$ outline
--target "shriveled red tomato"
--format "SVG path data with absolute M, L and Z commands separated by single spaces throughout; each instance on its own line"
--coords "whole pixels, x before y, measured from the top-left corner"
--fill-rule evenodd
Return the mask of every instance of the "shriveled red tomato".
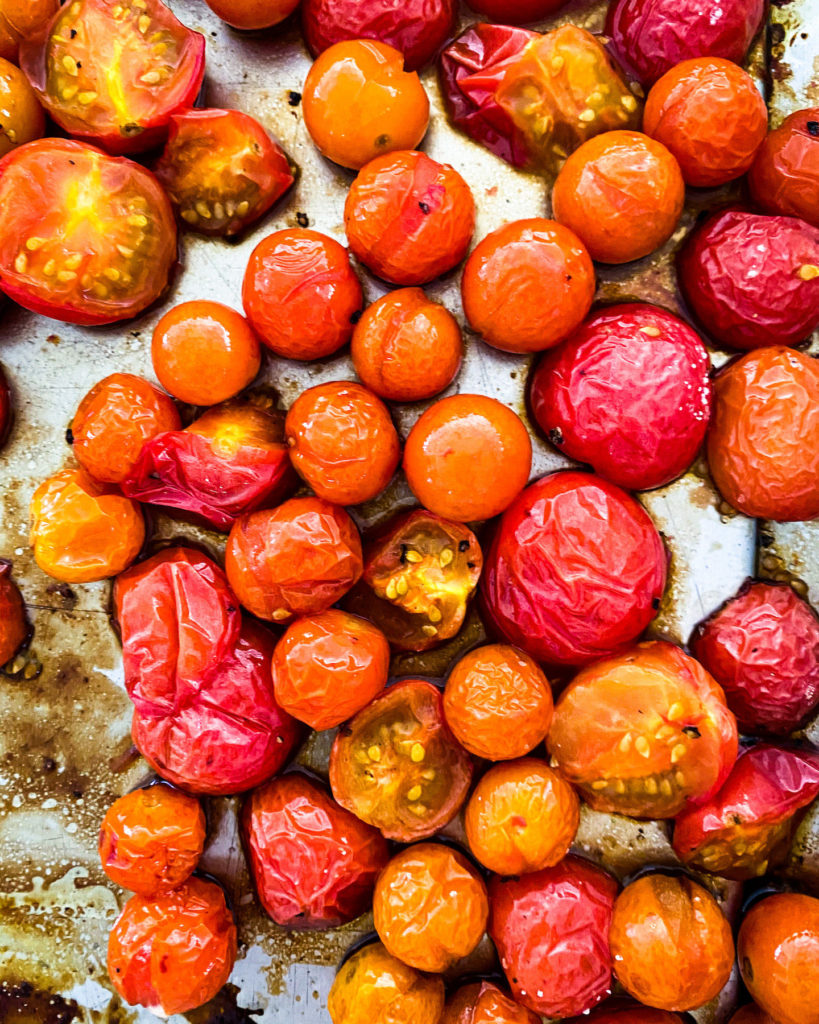
M 212 882 L 192 877 L 174 892 L 150 898 L 133 896 L 127 903 L 111 931 L 108 949 L 108 971 L 115 988 L 126 1003 L 143 1006 L 162 1017 L 185 1012 L 200 1006 L 215 996 L 228 979 L 236 959 L 237 945 L 236 927 L 221 888 Z
M 743 1007 L 732 1016 L 729 1024 L 776 1024 L 778 1023 L 756 1004 L 752 1003 Z
M 170 204 L 158 182 L 147 170 L 128 160 L 112 158 L 82 143 L 58 139 L 46 139 L 22 145 L 0 160 L 0 289 L 26 309 L 67 322 L 88 325 L 111 323 L 138 315 L 163 293 L 176 257 L 176 228 Z
M 292 14 L 300 0 L 206 0 L 209 6 L 220 18 L 233 27 L 247 31 L 259 30 L 279 24 Z
M 575 786 L 594 809 L 643 818 L 672 818 L 691 805 L 703 803 L 717 791 L 730 772 L 738 752 L 737 722 L 726 706 L 722 690 L 696 661 L 668 642 L 656 641 L 640 644 L 627 653 L 595 663 L 578 673 L 559 698 L 546 744 L 561 773 Z
M 430 837 L 451 820 L 465 801 L 473 773 L 472 759 L 451 734 L 444 717 L 441 692 L 431 683 L 415 679 L 407 679 L 392 685 L 340 729 L 332 748 L 330 759 L 330 781 L 335 799 L 362 820 L 378 828 L 386 838 L 406 842 Z
M 604 478 L 626 489 L 643 490 L 662 486 L 682 474 L 693 462 L 705 438 L 711 404 L 710 359 L 702 340 L 686 323 L 657 306 L 639 303 L 629 303 L 607 307 L 589 319 L 563 344 L 547 353 L 538 365 L 530 384 L 530 404 L 538 424 L 558 450 L 581 462 L 587 463 Z
M 14 415 L 13 394 L 6 373 L 0 364 L 0 451 L 8 439 L 14 420 Z
M 233 236 L 260 218 L 293 185 L 294 177 L 287 155 L 254 118 L 237 110 L 204 109 L 183 111 L 171 117 L 168 141 L 154 171 L 186 224 L 203 234 Z
M 290 772 L 255 790 L 245 804 L 242 817 L 243 832 L 256 891 L 265 910 L 278 925 L 299 929 L 330 928 L 351 921 L 366 911 L 370 905 L 376 878 L 389 860 L 387 843 L 378 831 L 338 805 L 317 782 L 298 772 Z
M 146 0 L 134 5 L 105 0 L 74 0 L 60 8 L 43 34 L 24 39 L 20 48 L 20 64 L 51 117 L 69 134 L 96 144 L 113 153 L 142 152 L 163 141 L 172 114 L 191 106 L 200 90 L 205 72 L 205 36 L 184 26 L 161 0 Z
M 29 631 L 26 621 L 24 603 L 18 588 L 11 577 L 11 563 L 0 559 L 0 665 L 4 665 L 12 659 L 26 638 Z
M 608 933 L 618 885 L 605 871 L 580 858 L 570 855 L 553 867 L 517 878 L 493 878 L 489 886 L 490 908 L 489 933 L 497 948 L 502 967 L 515 999 L 539 1014 L 558 1018 L 583 1013 L 597 1004 L 611 991 L 612 960 L 609 948 Z
M 819 106 L 794 112 L 775 130 L 768 134 L 758 151 L 748 178 L 752 197 L 756 205 L 768 213 L 799 217 L 819 228 Z
M 355 952 L 340 968 L 328 996 L 328 1011 L 333 1024 L 369 1024 L 382 1020 L 403 1024 L 439 1024 L 445 1001 L 444 984 L 441 978 L 420 973 L 389 954 L 381 943 L 371 943 Z
M 61 0 L 0 0 L 0 57 L 15 62 L 17 58 L 18 45 L 22 39 L 33 37 L 46 29 L 48 23 L 58 9 Z
M 102 822 L 99 839 L 99 850 L 101 865 L 107 876 L 117 884 L 146 898 L 173 891 L 186 881 L 196 868 L 204 848 L 206 828 L 205 815 L 199 799 L 162 783 L 134 791 L 121 797 L 110 806 Z
M 535 1015 L 529 1010 L 509 998 L 494 984 L 484 981 L 461 986 L 448 1000 L 440 1024 L 540 1024 L 541 1018 Z
M 0 158 L 16 147 L 42 137 L 45 131 L 45 121 L 42 109 L 35 94 L 23 73 L 0 54 Z
M 502 516 L 490 550 L 481 589 L 482 605 L 488 622 L 506 640 L 520 648 L 547 665 L 581 665 L 623 649 L 639 635 L 655 615 L 666 583 L 667 558 L 662 539 L 642 506 L 618 488 L 591 475 L 574 471 L 563 471 L 546 476 L 523 491 Z
M 493 20 L 515 24 L 521 22 L 534 21 L 544 17 L 557 10 L 565 4 L 566 0 L 468 0 L 469 7 L 475 11 Z
M 678 1014 L 662 1010 L 630 1004 L 625 1006 L 619 1005 L 615 1008 L 601 1008 L 581 1018 L 573 1019 L 571 1024 L 684 1024 L 683 1020 Z
M 469 601 L 477 586 L 484 558 L 475 535 L 464 525 L 446 520 L 423 510 L 416 510 L 391 521 L 367 544 L 362 582 L 349 595 L 345 603 L 352 610 L 372 620 L 384 633 L 392 646 L 398 650 L 421 651 L 431 648 L 455 635 L 463 623 Z

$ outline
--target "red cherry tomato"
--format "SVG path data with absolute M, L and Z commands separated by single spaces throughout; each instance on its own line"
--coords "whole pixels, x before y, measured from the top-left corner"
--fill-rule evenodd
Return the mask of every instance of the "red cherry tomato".
M 495 985 L 489 982 L 479 982 L 462 986 L 448 1000 L 440 1024 L 540 1024 L 541 1018 L 509 998 Z
M 470 8 L 494 21 L 515 24 L 522 22 L 534 21 L 543 18 L 565 5 L 566 0 L 467 0 Z
M 15 65 L 4 59 L 0 52 L 0 158 L 16 147 L 42 137 L 45 132 L 45 120 L 41 106 L 25 75 Z
M 391 1021 L 395 1024 L 439 1024 L 445 1001 L 444 984 L 441 978 L 420 973 L 389 954 L 381 943 L 371 943 L 354 953 L 340 968 L 328 996 L 328 1011 L 334 1024 L 373 1024 L 377 1021 Z
M 638 302 L 607 307 L 585 322 L 567 341 L 544 356 L 531 379 L 530 400 L 535 419 L 554 446 L 574 459 L 590 464 L 599 475 L 626 489 L 644 490 L 662 486 L 682 474 L 693 462 L 705 437 L 711 405 L 710 360 L 702 340 L 686 323 L 660 308 Z
M 163 293 L 176 257 L 176 230 L 170 203 L 156 179 L 147 170 L 128 160 L 112 158 L 84 144 L 60 139 L 44 139 L 18 147 L 0 161 L 0 288 L 23 307 L 63 321 L 85 325 L 106 324 L 137 316 Z
M 26 621 L 24 604 L 19 590 L 11 577 L 11 563 L 0 559 L 0 665 L 4 665 L 12 659 L 23 643 L 29 631 Z
M 226 23 L 238 29 L 248 31 L 264 29 L 279 24 L 292 14 L 300 0 L 206 0 L 209 7 Z
M 612 964 L 608 936 L 613 907 L 618 887 L 616 881 L 604 871 L 578 857 L 568 856 L 556 866 L 517 878 L 494 877 L 489 885 L 490 908 L 489 934 L 497 948 L 501 963 L 515 999 L 538 1014 L 558 1018 L 586 1012 L 610 992 Z
M 59 8 L 60 0 L 0 0 L 0 57 L 12 61 L 17 61 L 18 45 L 22 39 L 32 37 L 44 31 L 50 20 Z
M 753 201 L 767 213 L 799 217 L 819 228 L 819 115 L 819 108 L 814 107 L 795 112 L 785 119 L 778 129 L 768 134 L 758 151 L 748 179 Z
M 300 929 L 335 927 L 352 920 L 366 911 L 370 904 L 376 879 L 389 860 L 388 845 L 379 832 L 336 804 L 320 785 L 300 773 L 291 772 L 269 782 L 252 793 L 244 806 L 242 824 L 255 886 L 262 906 L 278 925 Z

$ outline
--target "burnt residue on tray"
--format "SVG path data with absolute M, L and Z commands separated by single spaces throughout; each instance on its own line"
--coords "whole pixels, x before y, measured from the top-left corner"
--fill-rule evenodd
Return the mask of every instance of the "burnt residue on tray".
M 79 1018 L 80 1012 L 76 1002 L 66 1000 L 58 995 L 39 991 L 30 982 L 22 981 L 17 983 L 6 981 L 0 984 L 0 1021 L 18 1024 L 69 1024 Z

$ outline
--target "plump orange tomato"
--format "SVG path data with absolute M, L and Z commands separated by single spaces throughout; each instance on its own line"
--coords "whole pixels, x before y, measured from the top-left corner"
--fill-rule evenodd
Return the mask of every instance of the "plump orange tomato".
M 206 0 L 210 8 L 224 21 L 232 27 L 242 30 L 259 30 L 274 26 L 285 20 L 298 7 L 300 0 Z
M 17 59 L 18 44 L 24 39 L 38 34 L 44 29 L 59 7 L 61 0 L 0 0 L 0 57 L 12 61 Z
M 448 1000 L 440 1024 L 540 1024 L 541 1018 L 507 996 L 495 985 L 489 982 L 477 982 L 460 987 Z
M 0 55 L 0 158 L 15 147 L 42 137 L 45 130 L 45 118 L 41 107 L 34 92 L 24 74 L 14 65 Z
M 19 590 L 11 577 L 11 563 L 0 560 L 0 665 L 4 665 L 12 659 L 25 640 L 29 631 L 26 621 L 24 604 Z
M 819 228 L 819 112 L 819 105 L 794 112 L 775 130 L 768 134 L 758 152 L 748 178 L 751 194 L 756 205 L 767 213 L 798 217 Z
M 329 993 L 327 1008 L 333 1024 L 374 1024 L 377 1020 L 397 1024 L 439 1024 L 445 997 L 444 984 L 441 978 L 420 973 L 391 955 L 381 943 L 372 943 L 354 953 L 340 968 Z
M 316 59 L 305 80 L 302 104 L 305 124 L 315 144 L 325 157 L 345 167 L 358 170 L 378 156 L 398 150 L 413 150 L 426 134 L 429 117 L 429 100 L 416 72 L 405 72 L 402 52 L 376 40 L 352 40 L 337 43 L 326 50 Z

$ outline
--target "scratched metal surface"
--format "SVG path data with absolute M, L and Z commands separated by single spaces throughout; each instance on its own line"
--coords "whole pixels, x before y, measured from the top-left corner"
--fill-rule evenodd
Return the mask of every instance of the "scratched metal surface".
M 300 90 L 309 62 L 295 27 L 246 37 L 226 29 L 200 0 L 169 0 L 182 21 L 206 34 L 208 46 L 207 104 L 243 109 L 260 119 L 302 168 L 291 196 L 237 246 L 184 235 L 183 270 L 163 304 L 131 324 L 97 331 L 70 327 L 7 306 L 0 311 L 0 353 L 16 392 L 18 416 L 11 442 L 2 455 L 0 555 L 12 559 L 35 630 L 28 660 L 19 673 L 0 675 L 0 1022 L 131 1024 L 155 1019 L 122 1006 L 108 986 L 105 968 L 106 934 L 125 897 L 100 871 L 95 848 L 99 821 L 110 802 L 145 777 L 145 765 L 129 756 L 130 705 L 123 691 L 119 651 L 108 620 L 109 586 L 59 587 L 37 570 L 26 544 L 28 499 L 40 479 L 71 460 L 63 434 L 80 399 L 99 378 L 118 369 L 152 376 L 148 348 L 152 328 L 165 309 L 178 301 L 215 296 L 240 309 L 240 284 L 249 252 L 261 237 L 306 215 L 311 226 L 343 240 L 342 208 L 351 175 L 320 159 L 307 136 L 299 108 L 288 105 L 288 93 Z M 673 553 L 671 583 L 653 631 L 685 643 L 694 624 L 723 602 L 757 566 L 767 575 L 794 574 L 819 598 L 818 528 L 765 525 L 758 554 L 756 524 L 722 506 L 701 463 L 677 483 L 642 497 Z M 325 935 L 285 933 L 264 918 L 252 897 L 236 829 L 236 799 L 210 801 L 210 840 L 203 867 L 224 881 L 238 911 L 241 951 L 229 987 L 210 1005 L 173 1021 L 194 1024 L 329 1024 L 324 1005 L 335 965 L 346 948 L 370 928 L 366 919 Z M 433 73 L 424 76 L 435 116 L 423 148 L 455 166 L 473 187 L 479 210 L 476 240 L 507 220 L 543 213 L 549 206 L 545 181 L 516 172 L 446 126 Z M 772 119 L 818 97 L 819 0 L 793 0 L 772 10 Z M 623 878 L 648 862 L 674 864 L 665 824 L 640 822 L 585 811 L 576 846 Z M 633 266 L 600 271 L 600 298 L 640 298 L 679 308 L 669 259 L 703 202 L 692 196 L 679 231 L 663 252 Z M 469 335 L 467 359 L 453 390 L 477 391 L 497 397 L 525 417 L 526 360 L 494 352 Z M 321 381 L 354 377 L 348 357 L 304 366 L 268 357 L 262 377 L 279 391 L 283 409 L 306 387 Z M 801 828 L 789 867 L 803 882 L 819 887 L 819 812 L 813 812 Z M 481 625 L 473 615 L 462 637 L 431 656 L 396 658 L 393 671 L 442 675 L 458 649 L 481 638 Z M 364 528 L 411 497 L 399 476 L 382 499 L 355 512 Z M 601 30 L 604 5 L 597 0 L 574 0 L 550 24 L 569 20 Z M 429 287 L 462 321 L 457 272 Z M 733 981 L 719 1001 L 695 1015 L 702 1024 L 725 1021 L 736 996 Z M 536 437 L 533 477 L 565 464 L 565 460 Z M 301 758 L 320 769 L 326 762 L 330 736 L 314 736 Z M 156 529 L 165 536 L 192 536 L 195 530 L 161 518 Z M 395 409 L 404 436 L 422 408 L 418 405 Z M 719 882 L 718 894 L 729 912 L 736 911 L 737 887 Z M 362 272 L 368 300 L 385 289 Z M 761 44 L 750 61 L 755 70 L 765 68 Z M 471 965 L 491 964 L 486 943 Z M 218 537 L 197 535 L 218 548 Z

